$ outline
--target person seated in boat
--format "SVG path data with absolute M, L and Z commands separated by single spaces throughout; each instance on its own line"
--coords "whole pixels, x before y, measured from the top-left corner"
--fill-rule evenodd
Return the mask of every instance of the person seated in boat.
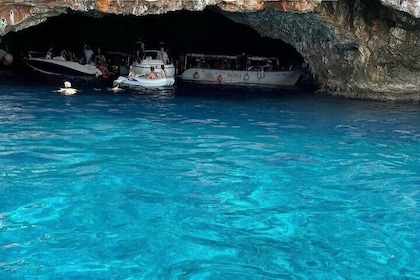
M 219 60 L 217 60 L 214 64 L 213 68 L 216 69 L 221 69 L 222 66 Z
M 76 57 L 74 52 L 69 49 L 66 50 L 66 51 L 68 58 L 67 60 L 69 61 L 73 61 L 73 62 L 77 61 Z
M 158 77 L 157 73 L 153 70 L 155 70 L 153 66 L 150 67 L 151 72 L 145 77 L 148 79 L 157 79 Z
M 273 67 L 273 64 L 271 60 L 267 60 L 265 68 L 266 71 L 272 71 Z
M 162 60 L 164 64 L 169 64 L 169 57 L 167 53 L 164 48 L 165 47 L 161 47 L 159 53 L 158 51 L 157 58 L 158 60 Z
M 134 71 L 133 68 L 133 66 L 130 66 L 129 68 L 129 72 L 128 77 L 133 77 L 137 76 Z
M 46 53 L 45 58 L 48 59 L 52 59 L 53 55 L 53 47 L 50 47 Z
M 66 49 L 62 49 L 60 53 L 60 54 L 63 58 L 64 60 L 68 60 L 68 56 L 67 51 Z
M 168 78 L 169 77 L 165 69 L 165 66 L 163 65 L 161 65 L 161 78 Z
M 225 59 L 222 64 L 221 69 L 230 69 L 231 67 L 230 63 Z

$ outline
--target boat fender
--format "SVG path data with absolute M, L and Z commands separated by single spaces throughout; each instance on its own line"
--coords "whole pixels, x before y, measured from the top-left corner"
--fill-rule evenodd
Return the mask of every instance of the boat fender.
M 244 76 L 244 80 L 246 81 L 249 80 L 249 75 L 247 72 Z
M 223 78 L 221 74 L 219 74 L 217 78 L 217 80 L 219 83 L 223 81 Z
M 264 70 L 260 70 L 259 72 L 258 70 L 257 78 L 259 79 L 263 79 L 265 76 Z
M 13 60 L 13 56 L 9 53 L 8 53 L 5 51 L 1 49 L 0 50 L 0 60 L 4 65 L 8 65 L 12 64 Z
M 200 76 L 198 72 L 196 71 L 193 75 L 194 80 L 195 79 L 199 79 Z

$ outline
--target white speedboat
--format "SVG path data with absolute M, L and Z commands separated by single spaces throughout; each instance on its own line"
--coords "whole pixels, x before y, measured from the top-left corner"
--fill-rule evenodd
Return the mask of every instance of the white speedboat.
M 150 68 L 152 65 L 155 69 L 155 72 L 159 74 L 160 74 L 161 65 L 164 65 L 165 70 L 170 77 L 175 77 L 175 66 L 171 63 L 164 63 L 158 56 L 159 51 L 157 50 L 146 50 L 145 53 L 145 58 L 139 62 L 135 61 L 132 65 L 134 73 L 138 75 L 146 75 L 150 73 Z
M 83 65 L 78 62 L 65 60 L 64 56 L 57 56 L 50 58 L 46 58 L 39 55 L 39 53 L 34 52 L 30 52 L 27 57 L 23 58 L 24 63 L 34 70 L 45 74 L 54 75 L 63 75 L 86 76 L 93 76 L 98 77 L 103 74 L 100 69 L 93 64 L 87 64 Z
M 170 87 L 174 85 L 175 81 L 175 79 L 171 77 L 166 78 L 148 79 L 145 76 L 135 77 L 119 76 L 113 83 L 114 87 L 117 86 L 129 88 L 157 88 Z
M 247 57 L 247 64 L 242 66 L 242 69 L 238 69 L 238 56 L 221 55 L 187 54 L 185 62 L 185 70 L 181 76 L 181 80 L 216 84 L 261 85 L 273 85 L 294 86 L 303 72 L 299 70 L 280 70 L 276 64 L 277 59 L 265 57 Z

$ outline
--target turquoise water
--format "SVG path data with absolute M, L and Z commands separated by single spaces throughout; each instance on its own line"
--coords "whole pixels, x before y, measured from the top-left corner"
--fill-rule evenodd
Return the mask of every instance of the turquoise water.
M 420 212 L 420 105 L 338 99 L 306 91 L 179 87 L 164 94 L 141 94 L 137 92 L 111 92 L 103 85 L 76 85 L 83 90 L 71 97 L 53 92 L 57 87 L 51 84 L 8 82 L 0 86 L 0 279 L 420 279 Z

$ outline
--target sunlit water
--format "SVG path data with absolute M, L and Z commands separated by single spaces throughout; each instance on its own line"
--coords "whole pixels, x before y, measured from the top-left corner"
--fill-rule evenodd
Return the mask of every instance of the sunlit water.
M 104 85 L 74 84 L 82 90 L 72 97 L 53 92 L 61 85 L 14 82 L 0 83 L 0 279 L 420 279 L 420 273 L 420 109 L 420 105 L 338 99 L 305 91 L 194 87 L 178 88 L 163 93 L 111 92 Z

